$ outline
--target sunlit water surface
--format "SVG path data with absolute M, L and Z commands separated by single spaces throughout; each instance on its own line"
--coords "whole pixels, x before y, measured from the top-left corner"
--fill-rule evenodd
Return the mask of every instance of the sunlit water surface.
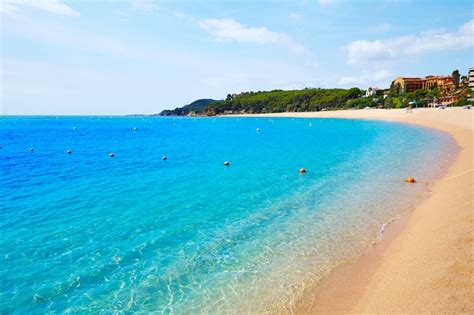
M 303 292 L 341 262 L 355 257 L 369 248 L 370 244 L 379 238 L 381 226 L 412 206 L 423 193 L 425 184 L 408 185 L 402 181 L 408 174 L 420 179 L 435 178 L 452 153 L 452 141 L 446 134 L 405 125 L 382 122 L 326 119 L 212 118 L 100 117 L 1 117 L 0 122 L 0 308 L 0 313 L 50 312 L 75 312 L 151 311 L 186 314 L 200 312 L 223 313 L 275 311 L 290 312 Z M 307 174 L 298 174 L 301 167 L 306 168 Z

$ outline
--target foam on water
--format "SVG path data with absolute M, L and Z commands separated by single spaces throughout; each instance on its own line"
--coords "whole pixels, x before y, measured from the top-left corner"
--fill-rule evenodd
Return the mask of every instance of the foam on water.
M 65 311 L 73 312 L 156 311 L 167 313 L 219 313 L 276 311 L 289 312 L 306 289 L 316 283 L 336 266 L 359 255 L 381 236 L 385 225 L 411 207 L 424 190 L 424 184 L 408 185 L 402 181 L 408 174 L 424 180 L 434 177 L 450 157 L 453 142 L 446 134 L 405 125 L 381 122 L 327 119 L 210 118 L 182 119 L 143 117 L 95 117 L 29 118 L 2 117 L 0 124 L 0 312 Z M 307 168 L 306 175 L 297 173 L 301 167 Z M 225 160 L 231 161 L 229 167 L 222 166 Z

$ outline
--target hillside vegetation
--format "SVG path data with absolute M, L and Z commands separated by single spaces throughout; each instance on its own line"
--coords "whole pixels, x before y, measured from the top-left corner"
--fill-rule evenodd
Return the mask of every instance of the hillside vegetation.
M 335 88 L 331 89 L 313 88 L 307 88 L 300 90 L 281 90 L 250 92 L 246 92 L 232 95 L 228 94 L 225 100 L 202 99 L 185 106 L 171 110 L 165 110 L 159 115 L 168 116 L 200 115 L 239 114 L 268 113 L 287 112 L 299 112 L 329 110 L 346 109 L 359 109 L 367 107 L 400 108 L 409 106 L 411 104 L 414 106 L 427 106 L 430 101 L 435 97 L 439 97 L 440 93 L 436 87 L 430 90 L 419 90 L 401 95 L 396 95 L 392 92 L 386 97 L 378 94 L 370 97 L 363 97 L 365 91 L 358 88 L 345 89 Z M 460 106 L 467 104 L 467 95 L 453 105 Z
M 184 116 L 188 115 L 192 113 L 201 113 L 205 111 L 206 111 L 208 105 L 213 102 L 218 102 L 218 101 L 211 99 L 200 99 L 182 107 L 178 107 L 173 110 L 164 110 L 159 114 L 162 116 Z

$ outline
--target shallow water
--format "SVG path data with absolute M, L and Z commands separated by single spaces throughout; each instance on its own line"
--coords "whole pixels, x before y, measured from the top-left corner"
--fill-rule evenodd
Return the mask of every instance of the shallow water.
M 431 130 L 384 122 L 328 119 L 252 118 L 66 117 L 1 117 L 0 122 L 0 308 L 0 313 L 57 311 L 66 312 L 158 311 L 165 313 L 290 311 L 306 287 L 315 283 L 335 266 L 358 255 L 380 236 L 380 226 L 411 206 L 424 190 L 424 184 L 410 185 L 402 181 L 408 174 L 420 179 L 433 179 L 450 157 L 452 139 L 445 134 Z M 298 174 L 300 167 L 306 168 L 307 174 Z M 232 164 L 228 167 L 222 166 L 225 159 Z

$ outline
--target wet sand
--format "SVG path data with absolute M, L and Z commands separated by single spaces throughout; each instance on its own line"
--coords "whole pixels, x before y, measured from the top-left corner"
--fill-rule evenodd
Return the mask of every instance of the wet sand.
M 474 154 L 473 150 L 474 138 L 474 110 L 465 110 L 461 108 L 449 108 L 447 109 L 414 109 L 410 114 L 403 110 L 386 110 L 382 109 L 337 111 L 311 113 L 285 113 L 258 115 L 254 116 L 283 117 L 370 119 L 392 121 L 414 124 L 441 130 L 450 134 L 461 149 L 447 169 L 443 177 L 430 185 L 431 195 L 427 198 L 423 199 L 412 213 L 388 226 L 384 234 L 384 239 L 366 254 L 356 261 L 345 265 L 336 270 L 317 288 L 306 296 L 299 313 L 400 313 L 441 312 L 474 313 L 474 177 Z

